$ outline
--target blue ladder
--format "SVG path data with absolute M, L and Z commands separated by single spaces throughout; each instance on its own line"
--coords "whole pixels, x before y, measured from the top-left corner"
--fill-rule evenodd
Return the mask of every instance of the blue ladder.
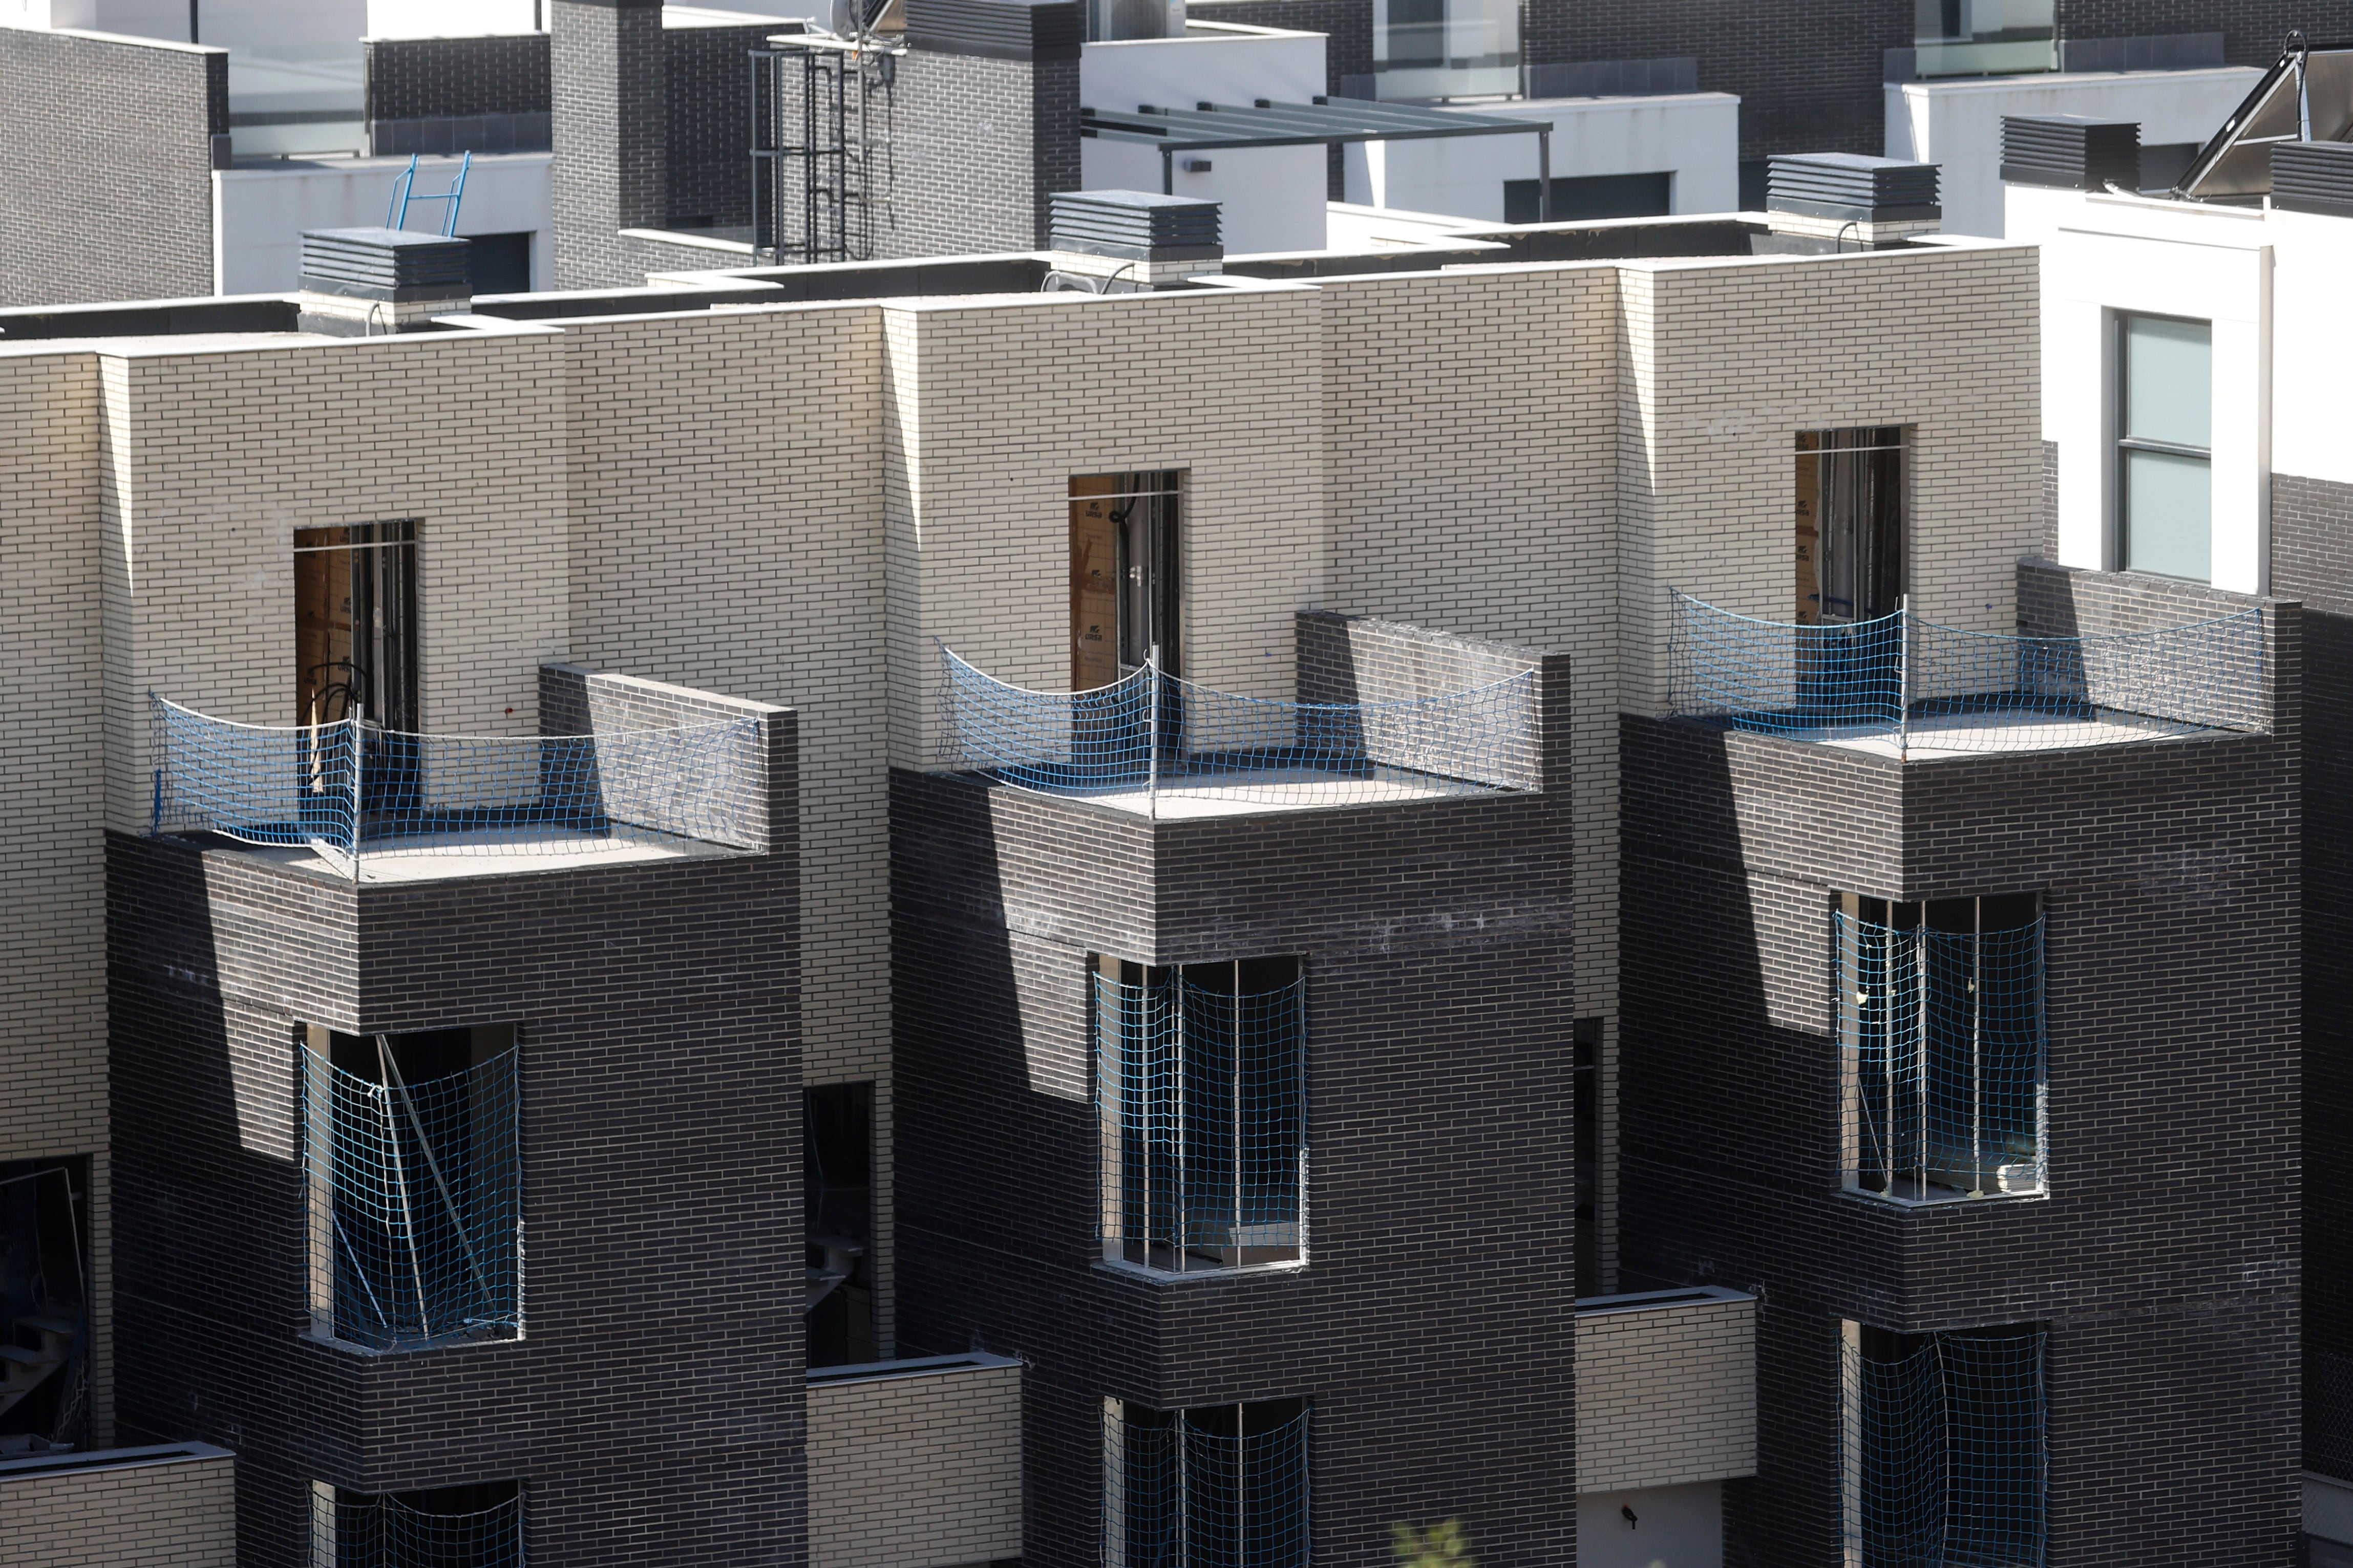
M 447 202 L 440 233 L 446 237 L 454 237 L 465 183 L 470 165 L 470 150 L 462 156 L 460 167 L 449 190 L 439 195 L 417 195 L 412 192 L 419 158 L 413 153 L 406 168 L 396 177 L 394 193 L 387 210 L 386 228 L 396 230 L 404 227 L 409 203 Z

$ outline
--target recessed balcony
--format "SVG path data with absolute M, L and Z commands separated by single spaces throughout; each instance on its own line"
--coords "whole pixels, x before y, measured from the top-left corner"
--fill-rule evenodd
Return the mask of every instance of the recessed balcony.
M 1670 589 L 1669 709 L 1672 715 L 1760 733 L 1906 760 L 2112 745 L 2227 731 L 2270 731 L 2264 614 L 2257 608 L 2158 629 L 2079 637 L 2029 637 L 1983 633 L 1937 625 L 1908 611 L 1849 624 L 1796 625 L 1741 616 Z

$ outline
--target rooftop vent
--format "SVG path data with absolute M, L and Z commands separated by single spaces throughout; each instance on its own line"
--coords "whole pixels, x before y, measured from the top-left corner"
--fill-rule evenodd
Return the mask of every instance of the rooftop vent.
M 1856 154 L 1828 153 L 1772 156 L 1768 163 L 1767 207 L 1769 211 L 1874 223 L 1939 219 L 1936 165 Z
M 2086 191 L 2102 191 L 2113 184 L 2127 191 L 2137 190 L 2139 176 L 2139 124 L 2133 121 L 2108 121 L 2087 115 L 2057 114 L 2004 117 L 2000 176 L 2007 183 Z
M 1051 248 L 1057 251 L 1131 258 L 1144 262 L 1209 260 L 1222 258 L 1219 203 L 1214 201 L 1130 191 L 1099 190 L 1054 194 L 1050 198 Z
M 2353 217 L 2353 144 L 2336 142 L 2295 142 L 2273 143 L 2270 157 L 2271 202 L 2274 208 Z
M 302 330 L 355 336 L 427 330 L 431 316 L 464 310 L 470 300 L 468 240 L 434 234 L 382 228 L 312 230 L 301 235 L 300 312 Z
M 944 53 L 1021 60 L 1078 59 L 1084 28 L 1077 0 L 905 0 L 906 38 L 910 47 Z

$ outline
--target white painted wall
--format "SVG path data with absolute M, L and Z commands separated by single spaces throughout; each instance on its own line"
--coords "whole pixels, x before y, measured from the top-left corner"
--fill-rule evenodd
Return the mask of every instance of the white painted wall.
M 0 24 L 39 29 L 73 29 L 188 42 L 188 0 L 0 0 Z
M 365 33 L 369 37 L 399 38 L 514 35 L 543 28 L 549 0 L 365 0 Z
M 1082 51 L 1080 97 L 1084 107 L 1132 112 L 1141 104 L 1189 107 L 1200 101 L 1248 105 L 1257 100 L 1303 104 L 1326 90 L 1324 35 L 1195 22 L 1181 37 L 1084 44 Z M 1220 201 L 1224 244 L 1229 255 L 1324 249 L 1327 155 L 1323 146 L 1213 150 L 1192 155 L 1211 163 L 1207 174 L 1187 174 L 1180 153 L 1173 179 L 1174 194 Z M 1154 148 L 1090 137 L 1082 140 L 1082 187 L 1159 192 L 1162 188 L 1161 157 Z
M 300 284 L 300 236 L 307 229 L 383 226 L 396 177 L 407 160 L 383 158 L 237 168 L 214 172 L 216 291 L 223 295 L 290 291 Z M 532 287 L 552 289 L 551 153 L 476 154 L 468 177 L 457 228 L 460 235 L 533 231 Z M 447 191 L 459 163 L 457 158 L 421 158 L 416 188 L 422 194 Z M 407 227 L 437 231 L 443 203 L 411 207 Z
M 1579 1568 L 1723 1568 L 1721 1483 L 1703 1483 L 1621 1492 L 1581 1495 L 1577 1500 L 1577 1559 Z M 1631 1509 L 1637 1521 L 1630 1526 L 1621 1510 Z
M 1556 177 L 1672 172 L 1671 210 L 1677 214 L 1730 212 L 1738 208 L 1738 97 L 1709 92 L 1652 96 L 1542 100 L 1451 108 L 1454 111 L 1551 123 L 1551 174 Z M 1533 133 L 1360 144 L 1346 148 L 1347 198 L 1351 203 L 1493 221 L 1504 218 L 1504 181 L 1536 179 L 1540 152 Z
M 2116 406 L 2113 336 L 2116 311 L 2144 311 L 2212 322 L 2212 581 L 2217 587 L 2249 593 L 2267 592 L 2269 478 L 2274 470 L 2353 480 L 2353 458 L 2341 434 L 2341 368 L 2353 346 L 2353 313 L 2338 284 L 2353 258 L 2353 220 L 2011 185 L 2005 217 L 2011 237 L 2042 247 L 2042 435 L 2059 447 L 2058 550 L 2063 563 L 2094 568 L 2111 566 Z M 2292 323 L 2292 331 L 2275 345 L 2274 321 Z M 2274 429 L 2274 406 L 2290 416 Z
M 2205 142 L 2218 130 L 2263 74 L 2253 68 L 2227 67 L 2204 69 L 2123 73 L 2075 73 L 1888 83 L 1885 91 L 1884 155 L 1938 164 L 1946 232 L 2004 237 L 2004 200 L 2000 175 L 2001 121 L 2004 116 L 2069 113 L 2138 122 L 2144 145 Z

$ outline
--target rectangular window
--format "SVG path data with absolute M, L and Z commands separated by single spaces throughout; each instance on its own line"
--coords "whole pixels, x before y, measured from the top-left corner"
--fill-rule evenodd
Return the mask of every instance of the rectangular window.
M 1293 1263 L 1303 1259 L 1304 1106 L 1304 981 L 1298 959 L 1272 958 L 1160 968 L 1101 959 L 1095 979 L 1096 1094 L 1102 1159 L 1100 1235 L 1104 1259 L 1176 1273 Z
M 1310 1556 L 1306 1401 L 1284 1399 L 1163 1411 L 1109 1397 L 1104 1401 L 1103 1563 L 1111 1568 L 1304 1568 Z
M 806 1324 L 807 1363 L 812 1367 L 864 1363 L 879 1359 L 873 1313 L 872 1226 L 872 1084 L 813 1086 L 804 1091 L 804 1176 L 807 1287 Z
M 319 1481 L 311 1482 L 311 1568 L 372 1568 L 390 1564 L 432 1564 L 436 1568 L 520 1568 L 523 1562 L 523 1489 L 521 1481 L 510 1480 L 394 1493 L 365 1493 Z
M 1914 0 L 1916 72 L 1923 78 L 2040 72 L 2056 68 L 2054 0 Z
M 1374 0 L 1372 15 L 1376 96 L 1386 100 L 1519 95 L 1520 91 L 1520 13 L 1515 0 Z
M 2043 925 L 2034 895 L 1898 903 L 1845 894 L 1834 917 L 1838 966 L 1835 1019 L 1844 1087 L 1843 1182 L 1849 1190 L 1903 1203 L 1932 1203 L 2036 1194 L 2044 1190 Z
M 1849 623 L 1880 617 L 1898 610 L 1905 589 L 1904 505 L 1905 426 L 1874 426 L 1803 431 L 1796 437 L 1796 503 L 1797 620 L 1803 625 Z
M 294 537 L 298 724 L 337 722 L 359 713 L 383 729 L 412 732 L 419 728 L 415 523 L 401 521 L 342 527 L 297 529 Z
M 1551 179 L 1549 222 L 1668 216 L 1672 210 L 1672 173 L 1661 172 L 1603 175 L 1557 177 Z M 1505 223 L 1534 224 L 1544 220 L 1538 180 L 1504 181 Z
M 2046 1473 L 2043 1331 L 2031 1324 L 1906 1335 L 1849 1321 L 1843 1325 L 1841 1379 L 1843 1568 L 1922 1568 L 1928 1564 L 2031 1564 L 2044 1562 Z
M 2211 580 L 2211 334 L 2210 323 L 2152 316 L 2120 315 L 2116 333 L 2116 534 L 2119 568 L 2203 582 Z
M 1071 565 L 1071 689 L 1088 690 L 1111 684 L 1145 664 L 1155 650 L 1162 671 L 1180 675 L 1181 585 L 1180 520 L 1185 476 L 1179 469 L 1073 477 L 1069 480 Z
M 514 1030 L 500 1026 L 360 1037 L 308 1026 L 299 1050 L 302 1083 L 311 1317 L 314 1335 L 380 1350 L 520 1336 L 520 1154 Z

